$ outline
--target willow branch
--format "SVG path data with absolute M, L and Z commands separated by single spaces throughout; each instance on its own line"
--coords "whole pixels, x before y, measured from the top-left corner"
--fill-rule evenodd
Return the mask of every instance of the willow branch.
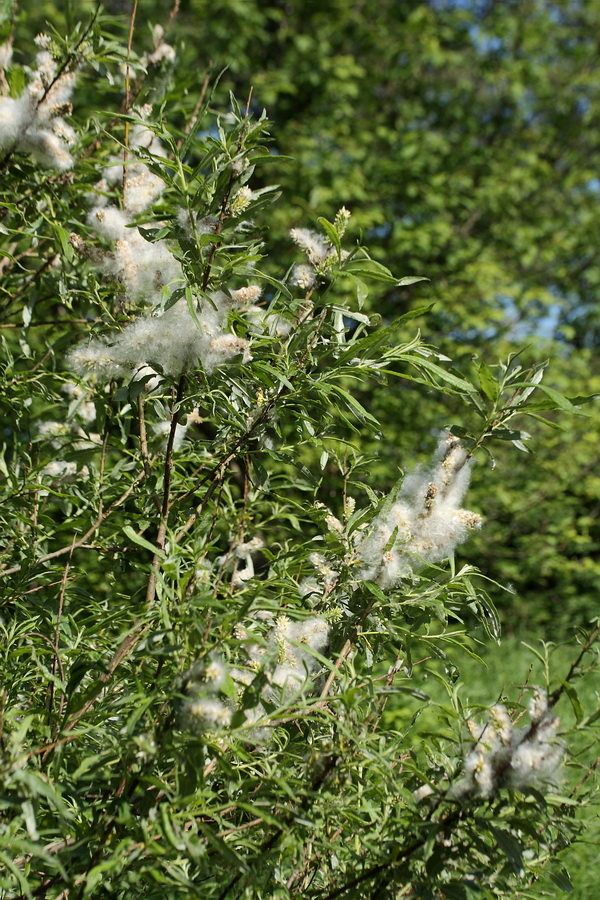
M 73 543 L 57 550 L 39 557 L 35 562 L 40 563 L 44 563 L 57 558 L 73 551 L 85 545 L 89 539 L 100 527 L 103 523 L 111 514 L 116 509 L 128 498 L 144 475 L 142 470 L 134 479 L 127 489 L 122 495 L 118 498 L 104 511 L 100 513 L 92 526 L 85 532 L 83 536 Z M 0 574 L 5 576 L 17 573 L 22 569 L 22 563 L 7 569 L 1 570 Z

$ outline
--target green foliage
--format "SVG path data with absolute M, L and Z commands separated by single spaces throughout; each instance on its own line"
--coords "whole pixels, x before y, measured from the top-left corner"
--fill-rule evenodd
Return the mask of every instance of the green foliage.
M 425 336 L 463 368 L 474 353 L 489 366 L 528 343 L 527 365 L 550 356 L 559 358 L 546 376 L 547 385 L 573 397 L 598 391 L 597 140 L 600 111 L 598 60 L 594 38 L 599 15 L 595 1 L 542 3 L 367 0 L 358 4 L 245 1 L 210 4 L 205 0 L 192 0 L 174 22 L 192 69 L 227 66 L 214 95 L 224 105 L 229 90 L 244 98 L 252 87 L 252 109 L 267 107 L 277 126 L 271 175 L 282 187 L 288 202 L 269 217 L 270 237 L 278 259 L 289 258 L 290 203 L 295 223 L 316 222 L 343 202 L 352 212 L 351 237 L 363 235 L 375 260 L 412 275 L 427 275 L 430 281 L 414 288 L 382 283 L 371 286 L 367 306 L 387 319 L 436 302 L 422 326 Z M 498 581 L 514 579 L 512 558 L 545 572 L 536 585 L 520 584 L 518 599 L 503 598 L 509 623 L 548 627 L 555 617 L 557 594 L 579 599 L 564 611 L 564 622 L 584 624 L 597 610 L 598 572 L 590 569 L 588 549 L 597 546 L 597 495 L 589 477 L 597 457 L 584 435 L 598 433 L 597 406 L 586 430 L 574 420 L 560 419 L 564 429 L 549 440 L 545 430 L 529 423 L 537 462 L 513 456 L 493 494 L 503 496 L 501 511 L 490 507 L 490 492 L 474 486 L 474 505 L 496 519 L 501 557 L 489 556 L 487 574 Z M 457 419 L 447 403 L 430 402 L 427 412 L 413 404 L 398 384 L 371 398 L 390 444 L 414 453 L 413 417 L 429 416 L 425 434 Z M 569 542 L 560 542 L 550 524 L 556 517 L 533 516 L 533 506 L 521 502 L 538 470 L 555 469 L 569 493 L 576 484 L 577 502 L 556 509 Z M 557 548 L 560 572 L 521 546 L 521 538 L 531 546 Z M 383 488 L 390 461 L 382 459 Z
M 454 560 L 454 548 L 480 520 L 460 507 L 474 453 L 485 459 L 489 445 L 524 450 L 523 422 L 565 412 L 582 417 L 586 396 L 567 396 L 542 380 L 545 364 L 523 362 L 513 353 L 501 364 L 477 362 L 474 380 L 415 330 L 426 311 L 406 307 L 394 321 L 376 311 L 386 292 L 419 292 L 415 271 L 399 278 L 357 239 L 336 197 L 316 219 L 320 232 L 296 231 L 283 250 L 280 223 L 298 224 L 271 177 L 281 169 L 266 115 L 233 97 L 218 111 L 216 80 L 186 96 L 187 76 L 158 32 L 127 49 L 127 21 L 96 11 L 78 25 L 67 5 L 64 32 L 41 42 L 52 58 L 38 60 L 41 84 L 19 129 L 12 127 L 34 63 L 23 56 L 9 66 L 2 112 L 2 405 L 1 710 L 0 889 L 5 897 L 316 897 L 498 897 L 533 891 L 547 869 L 560 889 L 569 890 L 568 875 L 554 857 L 580 833 L 579 805 L 593 779 L 587 747 L 598 725 L 597 700 L 579 689 L 597 671 L 596 627 L 556 674 L 543 654 L 543 688 L 552 706 L 571 706 L 560 735 L 549 710 L 516 736 L 489 789 L 456 791 L 483 737 L 469 743 L 464 723 L 482 711 L 461 698 L 458 666 L 477 655 L 472 630 L 498 639 L 500 620 L 477 569 Z M 522 747 L 559 753 L 570 743 L 578 745 L 559 791 L 545 768 L 524 786 L 510 780 L 511 757 Z M 329 60 L 321 45 L 312 69 L 325 72 L 350 108 L 357 65 L 351 58 Z M 450 410 L 463 446 L 445 435 L 432 468 L 415 471 L 413 449 L 444 428 L 438 409 Z M 231 2 L 222 8 L 255 29 L 266 21 L 288 28 L 281 10 Z M 65 88 L 77 70 L 73 144 L 65 123 L 66 103 L 49 108 L 53 88 Z M 422 416 L 396 440 L 388 416 L 418 410 Z M 415 673 L 432 659 L 427 670 L 445 692 L 440 699 L 423 690 Z M 527 709 L 528 694 L 516 691 L 503 701 L 515 721 Z M 228 46 L 234 71 L 243 60 L 242 29 Z M 6 37 L 23 34 L 28 20 L 17 14 L 6 19 Z M 293 46 L 304 56 L 312 47 L 299 32 Z

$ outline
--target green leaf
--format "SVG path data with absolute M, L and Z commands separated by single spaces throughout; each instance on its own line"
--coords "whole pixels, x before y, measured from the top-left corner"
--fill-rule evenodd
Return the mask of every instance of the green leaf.
M 72 816 L 72 812 L 68 808 L 58 790 L 48 777 L 29 769 L 23 769 L 16 771 L 13 775 L 14 779 L 27 787 L 35 797 L 45 797 L 50 803 L 63 818 L 71 820 Z
M 583 411 L 570 400 L 554 389 L 547 386 L 541 383 L 535 385 L 536 389 L 544 393 L 552 401 L 553 406 L 545 408 L 559 408 L 580 416 L 589 416 L 589 414 Z M 517 388 L 528 388 L 532 386 L 532 382 L 520 382 L 510 386 Z M 587 398 L 574 398 L 580 402 L 587 402 Z M 534 403 L 533 407 L 535 410 L 536 406 Z
M 319 217 L 318 222 L 325 233 L 329 241 L 335 249 L 339 260 L 341 257 L 341 247 L 340 238 L 333 224 L 323 217 Z
M 464 393 L 472 393 L 474 389 L 471 383 L 425 358 L 412 355 L 409 361 L 417 368 L 421 368 L 435 377 L 433 383 L 437 385 L 440 381 L 449 385 Z
M 200 820 L 197 820 L 198 828 L 217 853 L 232 866 L 234 871 L 246 872 L 248 867 L 240 855 L 234 851 L 232 847 L 219 837 L 209 825 L 205 824 Z
M 478 368 L 478 374 L 480 386 L 485 394 L 492 402 L 496 401 L 499 395 L 499 385 L 488 366 L 483 362 L 481 362 Z
M 149 551 L 154 555 L 156 555 L 162 559 L 166 558 L 165 552 L 140 535 L 135 532 L 131 525 L 124 525 L 122 529 L 123 532 L 131 541 Z
M 354 257 L 345 262 L 341 271 L 350 273 L 363 279 L 376 281 L 386 284 L 396 284 L 397 282 L 390 270 L 376 261 L 369 258 L 361 257 Z
M 567 870 L 562 866 L 560 866 L 550 871 L 550 877 L 560 890 L 566 893 L 571 893 L 573 890 L 573 886 L 571 882 Z
M 376 419 L 360 404 L 358 400 L 347 391 L 335 384 L 329 383 L 329 389 L 337 394 L 346 404 L 348 408 L 352 411 L 363 421 L 369 421 L 375 424 L 378 424 Z
M 74 259 L 74 251 L 70 241 L 70 234 L 64 227 L 54 222 L 52 226 L 61 249 L 61 255 L 70 262 Z
M 368 289 L 364 282 L 359 277 L 354 277 L 354 281 L 356 286 L 357 296 L 357 300 L 359 307 L 362 307 L 364 303 L 368 296 Z
M 490 824 L 490 830 L 495 838 L 498 845 L 509 861 L 515 873 L 519 874 L 522 868 L 522 845 L 511 833 Z
M 383 603 L 387 603 L 387 598 L 379 586 L 374 583 L 370 581 L 366 581 L 362 583 L 364 588 L 378 600 Z
M 583 707 L 580 701 L 576 690 L 572 684 L 561 679 L 560 683 L 564 689 L 568 697 L 574 712 L 577 724 L 583 720 L 584 712 Z
M 264 282 L 274 288 L 279 292 L 283 294 L 287 299 L 292 300 L 293 296 L 285 284 L 271 276 L 255 268 L 252 272 L 252 278 Z
M 397 525 L 395 526 L 387 542 L 383 549 L 384 554 L 389 552 L 394 546 L 396 542 L 399 530 Z
M 170 816 L 170 804 L 162 802 L 159 806 L 159 815 L 161 830 L 166 840 L 175 850 L 180 851 L 185 850 L 185 844 L 181 837 L 178 837 L 175 831 L 175 827 Z
M 396 282 L 397 286 L 408 286 L 420 282 L 425 281 L 429 281 L 430 279 L 424 276 L 404 276 Z

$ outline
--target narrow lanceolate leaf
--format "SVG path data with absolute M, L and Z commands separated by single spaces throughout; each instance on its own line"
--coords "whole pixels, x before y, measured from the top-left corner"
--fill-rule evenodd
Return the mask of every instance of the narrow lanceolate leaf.
M 571 400 L 554 389 L 547 386 L 542 383 L 534 385 L 529 382 L 521 382 L 511 386 L 517 388 L 528 388 L 533 386 L 546 395 L 553 405 L 544 407 L 538 404 L 537 408 L 558 408 L 582 416 L 588 416 L 589 414 L 583 410 Z M 594 399 L 594 394 L 587 398 L 574 398 L 577 403 L 588 402 L 589 399 Z M 536 409 L 536 404 L 534 403 L 532 408 Z
M 387 284 L 396 284 L 396 280 L 388 268 L 376 261 L 368 258 L 358 257 L 353 257 L 344 264 L 342 271 L 347 271 L 356 276 L 362 279 L 375 281 Z
M 329 241 L 335 249 L 337 253 L 338 259 L 341 257 L 341 249 L 340 238 L 336 229 L 333 224 L 323 217 L 319 217 L 318 222 L 325 233 Z
M 376 423 L 376 420 L 352 394 L 335 384 L 329 383 L 329 390 L 333 392 L 341 399 L 342 399 L 348 409 L 357 415 L 361 420 Z
M 129 525 L 124 525 L 122 530 L 125 535 L 133 542 L 151 552 L 161 558 L 165 558 L 166 554 L 162 550 L 142 536 L 136 533 L 136 531 Z
M 562 865 L 550 871 L 550 877 L 560 890 L 566 893 L 572 893 L 573 887 L 567 871 Z
M 396 282 L 397 286 L 408 286 L 420 282 L 425 281 L 429 281 L 430 279 L 424 276 L 404 276 Z
M 417 369 L 422 369 L 433 377 L 431 380 L 433 384 L 444 383 L 462 392 L 471 393 L 474 391 L 473 385 L 465 379 L 452 373 L 452 372 L 425 358 L 413 356 L 409 359 Z
M 560 682 L 568 697 L 572 707 L 577 723 L 582 721 L 584 714 L 584 710 L 576 689 L 571 683 L 561 680 Z
M 499 385 L 488 366 L 483 362 L 481 362 L 478 368 L 478 372 L 479 382 L 482 390 L 485 394 L 492 402 L 496 401 L 499 395 Z

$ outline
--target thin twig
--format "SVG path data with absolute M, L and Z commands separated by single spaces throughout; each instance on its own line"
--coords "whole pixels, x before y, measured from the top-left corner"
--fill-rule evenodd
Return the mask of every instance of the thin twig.
M 128 95 L 124 96 L 120 106 L 119 115 L 114 116 L 108 124 L 105 131 L 106 134 L 111 134 L 114 127 L 120 123 L 122 117 L 131 107 L 139 95 L 143 86 L 147 72 L 141 72 L 129 88 Z M 101 145 L 103 140 L 103 136 L 99 136 L 88 146 L 82 156 L 87 157 L 92 156 Z M 170 27 L 175 17 L 179 11 L 180 4 L 180 0 L 176 0 L 164 28 L 165 34 Z
M 596 626 L 589 635 L 577 658 L 573 661 L 565 678 L 561 684 L 548 698 L 548 702 L 550 706 L 554 706 L 566 690 L 566 686 L 572 679 L 584 656 L 588 651 L 596 640 L 600 632 L 600 626 Z
M 185 139 L 195 126 L 202 108 L 210 80 L 210 74 L 213 64 L 213 60 L 209 60 L 208 69 L 205 76 L 198 99 L 191 116 L 185 127 L 183 135 L 177 142 L 177 149 L 180 150 L 185 140 Z
M 74 319 L 43 320 L 29 323 L 26 327 L 28 328 L 52 325 L 91 324 L 102 320 L 98 319 L 93 320 L 88 318 L 76 318 Z M 0 323 L 0 329 L 15 328 L 21 328 L 25 327 L 23 323 Z
M 218 222 L 214 233 L 217 235 L 221 234 L 222 228 L 227 215 L 227 210 L 232 189 L 235 181 L 236 175 L 232 167 L 226 189 L 222 200 Z M 209 283 L 212 267 L 217 251 L 217 243 L 213 242 L 210 249 L 209 258 L 205 268 L 202 284 L 202 290 L 206 291 Z M 236 156 L 240 153 L 244 144 L 246 133 L 246 125 L 244 122 L 238 141 L 236 149 Z
M 264 823 L 264 819 L 260 818 L 255 819 L 238 826 L 227 829 L 217 833 L 217 837 L 221 838 L 255 826 L 258 824 Z
M 52 265 L 55 259 L 59 256 L 58 252 L 53 252 L 45 261 L 23 284 L 21 288 L 13 295 L 9 299 L 9 301 L 1 311 L 4 315 L 8 310 L 14 303 L 14 302 L 20 299 L 36 281 L 40 276 L 45 271 Z
M 153 557 L 146 593 L 146 609 L 150 608 L 154 601 L 161 557 L 164 549 L 169 506 L 171 472 L 173 461 L 173 445 L 177 422 L 177 407 L 182 398 L 185 388 L 185 379 L 182 375 L 176 394 L 173 399 L 171 411 L 172 419 L 166 454 L 162 513 L 155 545 L 156 551 Z M 144 625 L 142 619 L 137 619 L 131 631 L 123 640 L 113 655 L 107 666 L 107 670 L 100 676 L 97 690 L 75 714 L 65 728 L 65 732 L 71 730 L 75 725 L 95 704 L 102 691 L 120 665 L 135 648 L 144 635 L 154 626 L 154 619 Z M 143 476 L 143 471 L 139 476 Z
M 130 92 L 130 63 L 131 53 L 137 10 L 138 0 L 134 0 L 133 7 L 130 19 L 127 49 L 125 87 L 125 106 L 124 113 L 129 114 L 131 99 Z M 126 207 L 127 169 L 127 165 L 129 142 L 129 120 L 125 119 L 125 125 L 123 159 L 123 190 L 122 194 L 124 207 Z
M 173 6 L 171 10 L 168 18 L 163 30 L 163 33 L 166 34 L 169 30 L 180 10 L 180 0 L 174 0 Z
M 103 512 L 99 515 L 94 523 L 83 536 L 72 544 L 42 556 L 35 561 L 39 564 L 55 559 L 85 545 L 90 537 L 94 534 L 113 511 L 125 501 L 133 491 L 137 484 L 145 476 L 142 470 L 134 479 L 130 485 L 122 495 L 109 506 L 107 510 Z M 8 569 L 0 570 L 0 575 L 6 576 L 14 574 L 18 572 L 22 569 L 22 563 Z
M 63 579 L 45 584 L 39 585 L 26 591 L 22 591 L 17 595 L 8 598 L 3 601 L 0 607 L 2 607 L 11 603 L 19 597 L 38 592 L 57 585 L 62 584 Z
M 49 347 L 45 354 L 38 361 L 32 368 L 31 371 L 34 372 L 41 367 L 48 357 L 52 355 L 53 349 L 52 347 Z
M 250 86 L 250 87 L 246 105 L 245 110 L 245 117 L 248 118 L 251 101 L 253 93 L 253 85 Z
M 51 667 L 51 674 L 55 677 L 57 662 L 61 670 L 61 676 L 64 682 L 64 674 L 59 653 L 59 644 L 61 621 L 64 602 L 64 598 L 68 579 L 75 539 L 73 539 L 70 553 L 66 563 L 63 575 L 59 597 L 54 637 L 54 655 Z M 63 690 L 59 703 L 59 708 L 55 726 L 52 732 L 52 740 L 56 737 L 64 704 L 65 695 Z M 50 685 L 48 711 L 49 721 L 52 716 L 54 700 L 54 682 L 51 680 Z
M 142 457 L 144 469 L 146 477 L 151 477 L 151 467 L 149 459 L 145 418 L 145 401 L 143 396 L 141 393 L 138 397 L 138 420 L 140 444 L 140 449 Z
M 347 639 L 337 657 L 334 667 L 330 672 L 325 684 L 320 695 L 320 699 L 324 699 L 328 696 L 334 681 L 338 674 L 345 660 L 351 652 L 355 644 L 349 639 Z
M 146 593 L 146 603 L 147 609 L 151 606 L 154 600 L 161 559 L 164 551 L 167 525 L 171 504 L 170 500 L 171 482 L 171 477 L 173 465 L 173 449 L 178 420 L 178 407 L 183 397 L 185 390 L 185 376 L 181 375 L 176 392 L 173 397 L 171 407 L 171 425 L 168 437 L 165 458 L 163 496 L 159 526 L 155 543 L 156 551 L 153 557 Z
M 404 651 L 402 647 L 398 652 L 394 663 L 386 677 L 386 687 L 390 689 L 397 674 L 401 669 L 400 662 L 404 655 Z M 389 698 L 389 694 L 384 694 L 379 703 L 374 723 L 372 727 L 372 732 L 375 733 L 378 728 Z M 370 716 L 365 724 L 369 723 L 371 717 Z M 377 679 L 372 680 L 377 681 Z
M 138 397 L 138 423 L 139 429 L 140 447 L 145 475 L 148 479 L 152 473 L 151 463 L 148 449 L 146 423 L 145 416 L 145 399 L 142 393 Z M 152 493 L 152 499 L 159 513 L 163 510 L 160 499 L 154 491 Z
M 106 671 L 99 676 L 97 689 L 78 711 L 74 714 L 64 728 L 65 733 L 70 732 L 81 718 L 93 707 L 102 692 L 116 670 L 123 661 L 132 651 L 144 635 L 150 630 L 154 623 L 153 620 L 140 628 L 141 620 L 138 619 L 134 624 L 133 629 L 121 643 L 108 663 Z M 59 741 L 54 746 L 59 745 Z
M 101 515 L 103 511 L 103 493 L 106 462 L 111 423 L 111 414 L 107 413 L 105 420 L 104 430 L 100 457 L 98 487 L 98 515 Z M 109 386 L 112 392 L 112 381 Z
M 319 697 L 323 699 L 327 697 L 335 679 L 338 675 L 345 660 L 350 654 L 354 648 L 356 640 L 367 617 L 370 613 L 375 603 L 375 597 L 369 601 L 361 614 L 359 622 L 353 627 L 353 637 L 347 639 L 338 655 L 334 667 L 330 672 L 324 687 Z

